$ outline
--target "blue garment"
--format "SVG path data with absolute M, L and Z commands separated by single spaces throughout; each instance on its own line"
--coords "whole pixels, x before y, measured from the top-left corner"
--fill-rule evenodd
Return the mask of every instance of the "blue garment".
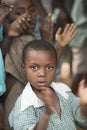
M 1 49 L 0 50 L 0 96 L 6 91 L 5 78 L 5 73 L 3 59 Z
M 0 50 L 0 97 L 6 90 L 5 80 L 6 76 L 5 78 L 5 72 L 3 60 L 1 49 Z M 2 29 L 4 28 L 0 27 L 0 40 L 1 42 L 3 38 L 2 31 Z
M 0 42 L 1 42 L 3 38 L 3 33 L 2 35 L 3 30 L 3 26 L 1 26 L 0 29 Z
M 41 39 L 40 30 L 39 29 L 42 22 L 42 21 L 38 16 L 35 29 L 34 34 L 37 38 Z

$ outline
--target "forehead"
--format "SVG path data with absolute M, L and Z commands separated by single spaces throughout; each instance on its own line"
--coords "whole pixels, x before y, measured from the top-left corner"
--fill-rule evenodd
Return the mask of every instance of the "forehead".
M 26 56 L 25 60 L 29 59 L 30 62 L 32 60 L 37 61 L 35 60 L 40 61 L 44 61 L 44 62 L 48 61 L 49 63 L 49 61 L 53 62 L 57 62 L 55 55 L 53 52 L 54 51 L 42 50 L 28 50 L 26 54 Z
M 2 3 L 6 3 L 11 4 L 15 6 L 23 6 L 28 4 L 32 4 L 32 0 L 2 0 Z

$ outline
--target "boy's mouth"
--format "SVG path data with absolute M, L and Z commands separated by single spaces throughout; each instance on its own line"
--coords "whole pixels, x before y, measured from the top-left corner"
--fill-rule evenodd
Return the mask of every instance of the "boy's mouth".
M 47 82 L 45 81 L 39 81 L 37 82 L 39 86 L 47 86 Z

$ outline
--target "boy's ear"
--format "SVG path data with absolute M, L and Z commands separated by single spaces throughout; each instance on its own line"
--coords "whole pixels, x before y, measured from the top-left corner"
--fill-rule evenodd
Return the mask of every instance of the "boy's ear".
M 25 65 L 23 64 L 21 64 L 22 69 L 25 70 Z

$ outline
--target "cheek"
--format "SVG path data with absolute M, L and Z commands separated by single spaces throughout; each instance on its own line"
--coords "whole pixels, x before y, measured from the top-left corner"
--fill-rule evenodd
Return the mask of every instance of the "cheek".
M 29 70 L 25 70 L 25 72 L 27 80 L 29 80 L 29 79 L 31 75 L 30 71 Z
M 53 81 L 54 80 L 56 75 L 56 71 L 54 71 L 49 74 L 48 75 L 50 81 Z
M 36 80 L 37 75 L 29 70 L 25 70 L 27 80 L 30 81 L 34 80 L 35 78 Z

